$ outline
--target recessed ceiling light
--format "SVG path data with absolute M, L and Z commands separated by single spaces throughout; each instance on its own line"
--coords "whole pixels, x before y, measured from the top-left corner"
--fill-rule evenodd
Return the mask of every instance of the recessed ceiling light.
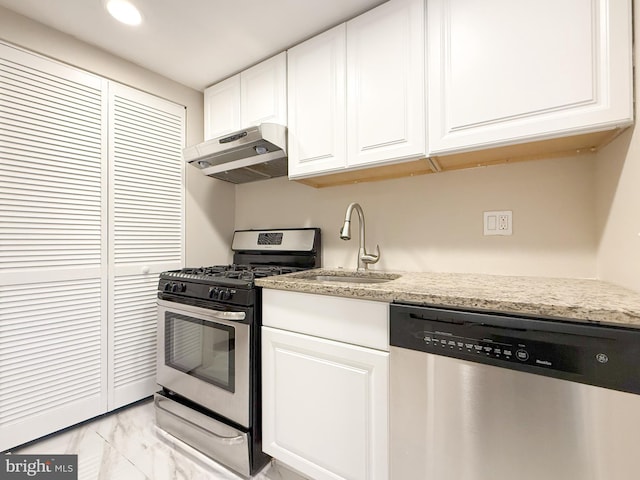
M 142 17 L 138 9 L 133 4 L 126 0 L 107 0 L 106 7 L 109 13 L 117 20 L 128 25 L 138 25 L 142 22 Z

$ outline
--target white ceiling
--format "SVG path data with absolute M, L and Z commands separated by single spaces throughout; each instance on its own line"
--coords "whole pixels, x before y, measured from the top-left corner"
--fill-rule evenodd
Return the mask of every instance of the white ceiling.
M 384 0 L 132 0 L 143 14 L 143 24 L 136 28 L 118 23 L 107 14 L 102 0 L 0 0 L 0 5 L 45 24 L 195 89 L 200 90 L 331 27 L 386 1 Z

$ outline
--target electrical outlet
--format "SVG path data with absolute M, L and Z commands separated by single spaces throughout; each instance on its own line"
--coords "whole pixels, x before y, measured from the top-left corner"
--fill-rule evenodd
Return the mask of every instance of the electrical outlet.
M 502 214 L 498 215 L 498 230 L 505 231 L 510 230 L 510 224 L 511 216 L 507 214 Z
M 487 211 L 483 213 L 484 217 L 484 235 L 512 235 L 512 211 Z

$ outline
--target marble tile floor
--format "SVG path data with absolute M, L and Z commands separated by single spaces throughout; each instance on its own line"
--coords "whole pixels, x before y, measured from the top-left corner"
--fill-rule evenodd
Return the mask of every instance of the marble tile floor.
M 206 456 L 156 427 L 153 402 L 149 399 L 113 413 L 49 436 L 12 451 L 16 454 L 78 454 L 78 480 L 239 480 L 244 479 Z M 252 479 L 256 480 L 306 480 L 300 476 L 274 461 Z

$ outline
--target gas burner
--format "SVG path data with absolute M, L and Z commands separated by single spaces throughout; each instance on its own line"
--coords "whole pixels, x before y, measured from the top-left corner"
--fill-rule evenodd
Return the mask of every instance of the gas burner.
M 267 266 L 259 265 L 235 264 L 229 265 L 220 265 L 204 267 L 190 268 L 184 268 L 174 273 L 179 276 L 186 275 L 203 279 L 212 278 L 225 278 L 252 281 L 256 278 L 262 278 L 274 275 L 279 275 L 302 270 L 299 268 L 268 265 Z
M 202 276 L 206 276 L 213 275 L 217 273 L 223 272 L 223 267 L 199 267 L 195 268 L 184 268 L 175 273 L 187 275 Z
M 296 272 L 303 269 L 293 267 L 275 266 L 256 266 L 252 271 L 256 279 L 257 278 L 262 278 L 274 275 L 279 275 Z
M 248 270 L 229 270 L 222 275 L 226 278 L 236 279 L 243 280 L 251 281 L 255 279 L 253 271 Z

